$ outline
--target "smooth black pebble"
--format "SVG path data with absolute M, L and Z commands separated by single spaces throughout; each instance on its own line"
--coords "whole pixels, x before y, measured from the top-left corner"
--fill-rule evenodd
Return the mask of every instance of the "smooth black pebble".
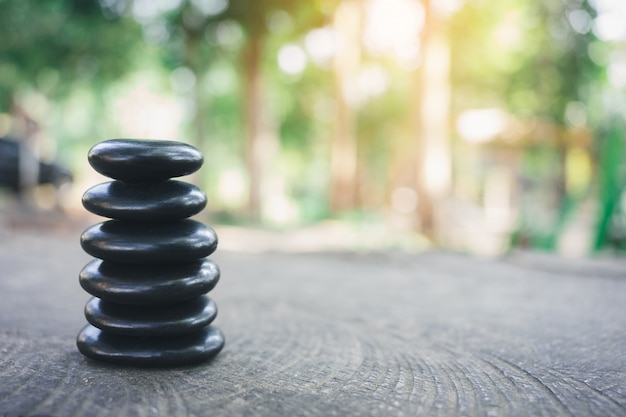
M 167 306 L 134 306 L 111 303 L 94 297 L 85 305 L 85 316 L 90 324 L 108 332 L 138 336 L 157 336 L 178 335 L 198 331 L 211 323 L 217 314 L 217 305 L 208 297 L 204 295 L 188 302 Z
M 88 263 L 79 274 L 79 282 L 83 289 L 92 295 L 114 303 L 134 305 L 163 305 L 174 304 L 191 299 L 211 291 L 219 281 L 220 271 L 216 263 L 207 258 L 185 264 L 165 265 L 135 265 L 106 262 L 99 259 L 95 259 Z
M 111 218 L 122 220 L 130 220 L 142 222 L 176 220 L 190 217 L 200 212 L 205 208 L 207 201 L 205 193 L 195 186 L 181 181 L 169 180 L 150 183 L 130 183 L 119 181 L 115 181 L 99 184 L 86 191 L 82 199 L 83 206 L 92 213 Z
M 177 366 L 195 364 L 212 358 L 221 351 L 225 343 L 223 335 L 220 330 L 210 325 L 197 332 L 173 337 L 145 337 L 122 335 L 103 331 L 89 324 L 82 329 L 77 338 L 77 346 L 80 352 L 89 358 L 118 364 L 140 366 Z
M 84 251 L 95 257 L 113 262 L 142 264 L 177 263 L 193 261 L 210 255 L 217 247 L 217 236 L 212 228 L 194 220 L 186 219 L 181 221 L 162 223 L 140 223 L 117 220 L 111 220 L 94 225 L 85 230 L 81 236 L 81 246 Z
M 190 174 L 198 170 L 203 165 L 203 157 L 199 150 L 190 145 L 174 141 L 122 139 L 113 139 L 98 143 L 89 150 L 88 157 L 89 163 L 96 171 L 110 178 L 131 182 L 141 182 L 165 180 Z

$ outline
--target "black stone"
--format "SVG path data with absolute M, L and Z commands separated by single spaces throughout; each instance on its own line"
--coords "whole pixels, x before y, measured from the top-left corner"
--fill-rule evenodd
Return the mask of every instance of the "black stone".
M 217 236 L 212 228 L 193 220 L 187 219 L 173 222 L 161 223 L 140 223 L 118 220 L 111 220 L 91 226 L 81 234 L 81 245 L 84 251 L 95 257 L 113 262 L 142 264 L 159 263 L 179 263 L 192 261 L 209 255 L 217 248 Z
M 82 202 L 84 207 L 91 212 L 106 217 L 123 220 L 131 220 L 144 222 L 182 219 L 195 215 L 205 208 L 207 200 L 204 192 L 194 185 L 179 181 L 170 180 L 161 182 L 145 183 L 130 183 L 119 181 L 113 181 L 97 185 L 91 188 L 83 195 Z
M 114 219 L 91 226 L 81 234 L 81 245 L 84 251 L 97 258 L 86 265 L 78 276 L 81 286 L 94 297 L 86 304 L 84 313 L 89 323 L 78 335 L 77 344 L 79 351 L 90 358 L 122 364 L 153 366 L 183 365 L 206 360 L 218 353 L 224 345 L 224 336 L 210 324 L 217 315 L 217 306 L 206 294 L 218 283 L 220 272 L 216 264 L 206 258 L 216 249 L 218 241 L 213 229 L 188 218 L 200 212 L 206 206 L 206 196 L 198 187 L 169 178 L 190 174 L 200 168 L 204 159 L 197 149 L 179 142 L 118 139 L 99 143 L 89 151 L 89 162 L 97 171 L 115 180 L 90 188 L 83 196 L 83 205 L 90 212 Z
M 217 307 L 211 299 L 203 295 L 193 300 L 183 303 L 167 306 L 133 306 L 111 303 L 94 297 L 85 305 L 85 316 L 90 324 L 102 330 L 113 333 L 137 336 L 158 336 L 177 335 L 198 331 L 210 324 L 217 314 Z
M 105 176 L 119 180 L 131 182 L 142 182 L 164 180 L 190 174 L 198 170 L 203 162 L 203 157 L 199 150 L 190 145 L 173 141 L 122 139 L 114 139 L 101 142 L 92 147 L 88 155 L 89 162 L 94 169 Z
M 200 331 L 174 337 L 143 337 L 123 335 L 102 331 L 92 325 L 88 325 L 82 329 L 77 338 L 77 346 L 80 352 L 90 358 L 98 360 L 120 364 L 140 366 L 176 366 L 194 364 L 211 358 L 221 351 L 224 345 L 224 336 L 218 329 L 210 325 Z
M 208 259 L 204 259 L 183 264 L 169 265 L 134 265 L 105 262 L 99 259 L 95 259 L 84 267 L 79 276 L 79 282 L 83 289 L 92 295 L 107 301 L 121 304 L 138 305 L 162 305 L 173 304 L 192 299 L 213 289 L 219 280 L 220 272 L 217 264 Z

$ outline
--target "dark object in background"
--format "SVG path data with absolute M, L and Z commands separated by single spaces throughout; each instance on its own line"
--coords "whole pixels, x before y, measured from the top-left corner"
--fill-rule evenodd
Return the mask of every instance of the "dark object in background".
M 217 248 L 217 237 L 212 228 L 187 218 L 200 212 L 206 206 L 206 195 L 194 185 L 169 179 L 195 172 L 203 164 L 203 157 L 196 148 L 179 142 L 120 139 L 101 142 L 90 150 L 88 159 L 94 170 L 117 180 L 91 187 L 83 196 L 83 205 L 88 211 L 113 219 L 92 226 L 83 232 L 80 243 L 84 251 L 97 258 L 85 266 L 79 277 L 81 287 L 94 296 L 85 306 L 85 315 L 89 324 L 78 334 L 77 345 L 81 353 L 93 359 L 130 365 L 151 366 L 168 366 L 195 363 L 214 357 L 222 348 L 225 342 L 222 333 L 210 324 L 217 315 L 217 306 L 206 294 L 218 283 L 220 273 L 216 264 L 207 258 Z
M 5 137 L 0 139 L 0 187 L 5 187 L 10 189 L 18 195 L 23 192 L 25 183 L 24 176 L 27 175 L 24 171 L 24 164 L 19 163 L 21 159 L 27 158 L 35 162 L 28 168 L 34 179 L 32 186 L 44 184 L 51 184 L 58 188 L 61 184 L 72 182 L 73 178 L 72 173 L 67 169 L 60 165 L 53 163 L 46 163 L 35 159 L 24 147 L 20 147 L 19 142 Z

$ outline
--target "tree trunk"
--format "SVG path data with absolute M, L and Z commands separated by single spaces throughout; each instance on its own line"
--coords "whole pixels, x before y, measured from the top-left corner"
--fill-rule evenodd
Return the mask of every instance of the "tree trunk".
M 334 136 L 331 145 L 330 201 L 331 210 L 335 212 L 354 208 L 357 195 L 357 149 L 355 99 L 355 80 L 360 66 L 363 7 L 359 0 L 346 0 L 341 2 L 335 14 L 335 29 L 343 43 L 335 55 L 334 66 L 334 77 L 336 96 L 336 114 Z
M 450 83 L 449 76 L 450 54 L 448 41 L 446 37 L 443 19 L 431 0 L 426 0 L 424 4 L 425 10 L 425 20 L 422 35 L 422 64 L 416 78 L 416 105 L 414 111 L 414 125 L 417 136 L 416 145 L 416 171 L 415 186 L 418 197 L 418 214 L 421 230 L 426 236 L 436 240 L 438 226 L 435 211 L 449 191 L 451 180 L 451 156 L 449 138 Z
M 199 60 L 199 34 L 193 30 L 186 30 L 185 37 L 185 58 L 186 64 L 195 76 L 194 96 L 193 97 L 195 109 L 195 115 L 193 120 L 194 126 L 194 136 L 192 140 L 193 144 L 202 150 L 206 132 L 205 128 L 204 113 L 205 109 L 201 84 L 202 75 Z
M 272 167 L 275 162 L 280 151 L 280 141 L 277 129 L 275 116 L 271 105 L 267 102 L 264 87 L 264 80 L 262 68 L 264 43 L 267 35 L 267 30 L 264 17 L 273 3 L 266 0 L 247 1 L 246 14 L 246 26 L 248 30 L 248 38 L 242 54 L 243 66 L 245 142 L 245 161 L 249 180 L 247 210 L 247 214 L 251 220 L 259 222 L 263 220 L 264 214 L 263 209 L 269 207 L 276 198 L 282 197 L 283 190 L 278 190 L 274 185 L 270 176 Z
M 185 28 L 185 38 L 184 36 L 185 48 L 184 63 L 192 72 L 195 78 L 195 83 L 192 94 L 195 111 L 193 118 L 193 135 L 190 139 L 191 144 L 201 150 L 205 155 L 207 154 L 204 150 L 207 141 L 207 135 L 205 119 L 207 116 L 205 112 L 206 110 L 201 83 L 203 68 L 200 61 L 200 33 L 192 28 Z M 199 171 L 190 175 L 190 181 L 198 184 L 201 188 L 205 189 L 207 185 L 205 176 L 201 175 Z
M 259 115 L 260 109 L 261 86 L 260 71 L 260 40 L 256 37 L 252 37 L 249 41 L 244 54 L 245 100 L 245 150 L 246 164 L 249 180 L 248 206 L 247 207 L 248 213 L 253 219 L 258 219 L 260 215 L 261 205 L 261 167 L 259 153 L 258 139 L 260 135 L 260 119 Z

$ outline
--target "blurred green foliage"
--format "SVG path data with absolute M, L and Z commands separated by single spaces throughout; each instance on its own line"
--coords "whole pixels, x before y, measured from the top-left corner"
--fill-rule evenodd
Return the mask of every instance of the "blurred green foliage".
M 211 167 L 201 179 L 211 197 L 214 214 L 225 221 L 241 221 L 248 216 L 246 190 L 258 188 L 260 220 L 270 223 L 302 224 L 332 217 L 418 217 L 410 201 L 394 206 L 395 191 L 405 187 L 416 137 L 414 116 L 422 104 L 415 84 L 421 70 L 419 58 L 410 64 L 403 63 L 390 51 L 373 50 L 365 41 L 359 48 L 361 72 L 353 74 L 361 91 L 353 110 L 355 118 L 350 125 L 357 139 L 356 200 L 347 214 L 334 212 L 329 201 L 329 184 L 333 182 L 330 155 L 338 121 L 338 104 L 346 86 L 338 84 L 336 60 L 316 57 L 308 42 L 316 35 L 319 40 L 338 28 L 333 26 L 340 7 L 351 2 L 366 10 L 360 19 L 363 40 L 374 16 L 366 14 L 374 0 L 326 0 L 304 1 L 270 0 L 103 0 L 0 0 L 0 113 L 13 114 L 16 104 L 28 107 L 34 95 L 49 102 L 43 111 L 33 112 L 58 145 L 58 156 L 79 170 L 78 160 L 95 141 L 129 133 L 120 120 L 120 112 L 139 109 L 118 104 L 141 82 L 182 114 L 170 118 L 179 122 L 177 135 L 202 148 Z M 444 12 L 437 31 L 444 34 L 450 47 L 450 137 L 442 138 L 453 146 L 453 181 L 447 197 L 457 209 L 461 198 L 480 205 L 490 198 L 489 177 L 508 168 L 511 178 L 513 224 L 507 229 L 513 245 L 555 249 L 569 222 L 593 198 L 599 207 L 594 225 L 594 248 L 611 244 L 611 218 L 621 210 L 620 196 L 623 185 L 623 130 L 607 127 L 625 86 L 613 86 L 607 76 L 608 55 L 622 43 L 600 39 L 592 28 L 599 16 L 598 8 L 586 0 L 556 2 L 511 0 L 499 1 L 467 0 Z M 468 109 L 499 108 L 508 115 L 507 130 L 480 144 L 468 142 L 455 127 L 455 120 Z M 592 176 L 586 176 L 566 167 L 567 156 L 575 148 L 591 161 Z M 425 29 L 417 27 L 414 43 L 420 47 Z M 437 3 L 409 0 L 427 11 Z M 419 227 L 419 220 L 401 223 L 411 230 Z M 281 67 L 281 56 L 286 57 L 293 69 Z M 581 184 L 574 193 L 566 184 Z
M 139 27 L 130 19 L 108 12 L 96 2 L 75 0 L 54 0 L 42 2 L 33 0 L 19 1 L 0 1 L 0 102 L 4 111 L 8 110 L 13 95 L 25 89 L 35 89 L 52 99 L 64 99 L 79 85 L 87 85 L 91 87 L 103 87 L 137 68 L 137 62 L 132 58 L 142 46 Z

